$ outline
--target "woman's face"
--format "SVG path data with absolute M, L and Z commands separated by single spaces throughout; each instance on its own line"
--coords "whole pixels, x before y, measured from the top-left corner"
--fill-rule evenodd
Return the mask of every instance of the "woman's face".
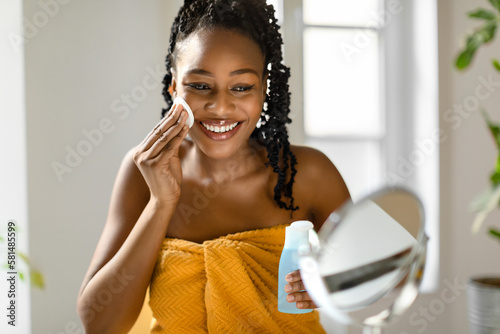
M 190 130 L 189 134 L 192 139 L 207 156 L 216 159 L 224 159 L 230 157 L 247 145 L 250 136 L 259 120 L 266 94 L 267 84 L 267 77 L 264 77 L 264 56 L 256 43 L 242 34 L 233 31 L 221 29 L 201 30 L 194 32 L 176 46 L 176 55 L 172 86 L 174 97 L 179 96 L 183 97 L 191 107 L 195 118 L 195 124 Z

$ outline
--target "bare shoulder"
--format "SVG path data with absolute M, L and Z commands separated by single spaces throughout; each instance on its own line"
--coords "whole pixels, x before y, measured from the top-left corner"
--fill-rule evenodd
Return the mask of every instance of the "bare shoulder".
M 332 162 L 325 154 L 318 150 L 310 147 L 302 146 L 291 146 L 291 150 L 295 154 L 297 161 L 297 168 L 299 172 L 297 174 L 297 180 L 298 182 L 302 181 L 311 182 L 315 185 L 326 183 L 330 186 L 339 187 L 344 187 L 345 185 L 344 181 L 340 173 L 336 167 Z
M 291 146 L 291 150 L 295 154 L 297 161 L 297 173 L 295 178 L 294 191 L 294 196 L 298 205 L 303 206 L 308 210 L 316 229 L 319 229 L 330 213 L 332 212 L 350 198 L 349 192 L 342 176 L 336 167 L 332 162 L 325 154 L 318 150 L 310 147 L 300 146 Z
M 306 146 L 291 145 L 291 149 L 299 162 L 300 159 L 300 167 L 307 170 L 314 171 L 321 171 L 319 170 L 329 171 L 336 170 L 336 168 L 331 161 L 325 154 L 318 150 L 314 148 Z

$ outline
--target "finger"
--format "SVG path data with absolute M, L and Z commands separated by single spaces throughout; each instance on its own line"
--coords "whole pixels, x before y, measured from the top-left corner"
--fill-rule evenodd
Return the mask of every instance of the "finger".
M 184 127 L 187 120 L 187 116 L 185 111 L 184 111 L 178 121 L 159 136 L 149 149 L 145 152 L 144 159 L 153 159 L 159 155 L 162 150 L 167 149 L 177 149 L 187 133 Z M 178 136 L 181 135 L 181 137 Z
M 289 293 L 302 291 L 306 289 L 305 288 L 302 281 L 296 281 L 298 282 L 294 282 L 286 284 L 284 288 L 285 288 L 285 292 Z
M 300 309 L 309 309 L 318 308 L 318 307 L 312 300 L 308 299 L 303 300 L 299 301 L 296 299 L 298 298 L 292 295 L 288 295 L 290 296 L 287 296 L 287 302 L 291 303 L 295 302 L 296 303 L 296 307 Z
M 177 153 L 180 146 L 182 142 L 185 138 L 189 131 L 189 126 L 185 123 L 178 135 L 173 138 L 164 148 L 159 154 L 160 156 L 164 152 L 167 147 L 169 151 Z
M 301 301 L 296 303 L 296 307 L 300 309 L 312 309 L 317 308 L 317 306 L 314 302 L 310 301 Z
M 165 128 L 166 124 L 170 121 L 174 121 L 175 123 L 180 116 L 182 110 L 182 106 L 178 105 L 174 105 L 164 117 L 158 123 L 149 134 L 148 137 L 161 135 L 161 134 Z
M 291 272 L 285 276 L 285 280 L 288 282 L 294 282 L 302 280 L 300 273 L 300 270 L 296 270 L 292 272 Z
M 286 298 L 288 302 L 310 301 L 312 300 L 307 292 L 308 291 L 301 291 L 303 292 L 290 293 Z
M 168 128 L 160 135 L 151 139 L 152 143 L 150 147 L 145 153 L 144 158 L 147 159 L 153 159 L 163 150 L 172 148 L 172 144 L 171 142 L 175 137 L 181 133 L 185 124 L 187 117 L 182 114 L 181 115 L 175 124 L 172 125 Z
M 299 308 L 317 308 L 316 304 L 313 302 L 309 295 L 306 291 L 302 292 L 301 292 L 290 294 L 286 298 L 288 302 L 296 302 L 296 306 Z
M 181 109 L 182 111 L 182 106 L 179 107 L 179 104 L 177 104 L 172 106 L 172 107 L 166 114 L 155 126 L 148 134 L 145 138 L 141 144 L 143 144 L 148 141 L 151 137 L 156 135 L 157 136 L 161 135 L 162 131 L 162 128 L 165 128 L 165 124 L 170 120 L 177 120 L 180 115 Z
M 182 109 L 176 106 L 169 115 L 164 118 L 148 135 L 143 141 L 140 146 L 142 151 L 146 151 L 150 149 L 155 142 L 161 137 L 165 135 L 164 134 L 168 129 L 177 124 L 181 115 L 181 111 Z

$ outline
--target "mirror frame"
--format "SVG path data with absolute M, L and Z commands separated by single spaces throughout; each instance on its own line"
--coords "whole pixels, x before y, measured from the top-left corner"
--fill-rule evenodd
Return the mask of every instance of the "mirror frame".
M 423 271 L 427 249 L 427 243 L 429 239 L 425 231 L 426 227 L 425 210 L 422 201 L 413 191 L 401 186 L 385 186 L 364 196 L 356 202 L 349 200 L 336 210 L 330 214 L 318 233 L 318 238 L 312 238 L 311 249 L 302 249 L 299 255 L 300 272 L 306 289 L 313 300 L 318 306 L 324 308 L 327 314 L 339 322 L 348 325 L 354 324 L 362 326 L 372 325 L 377 326 L 384 325 L 390 322 L 394 316 L 403 313 L 416 299 L 423 274 L 417 274 L 415 280 L 405 285 L 399 295 L 403 295 L 406 287 L 415 287 L 417 292 L 404 304 L 396 298 L 390 307 L 394 312 L 382 312 L 369 317 L 362 322 L 357 322 L 344 311 L 333 306 L 330 297 L 331 292 L 327 288 L 327 282 L 320 274 L 317 259 L 321 247 L 342 222 L 350 211 L 362 203 L 387 194 L 398 192 L 406 193 L 416 199 L 420 216 L 420 227 L 416 239 L 416 244 L 411 250 L 407 258 L 401 266 L 400 272 L 388 283 L 384 289 L 370 298 L 372 304 L 384 296 L 400 283 L 403 278 L 414 270 Z

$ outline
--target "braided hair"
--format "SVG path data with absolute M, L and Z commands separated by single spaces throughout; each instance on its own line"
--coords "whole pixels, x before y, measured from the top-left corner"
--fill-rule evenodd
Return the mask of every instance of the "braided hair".
M 267 4 L 265 0 L 185 0 L 176 17 L 171 29 L 170 41 L 166 63 L 167 73 L 164 78 L 163 94 L 168 108 L 162 110 L 162 117 L 172 107 L 173 103 L 169 88 L 172 82 L 172 66 L 175 70 L 176 44 L 188 37 L 191 33 L 199 29 L 221 28 L 236 31 L 253 40 L 260 48 L 265 58 L 264 71 L 269 74 L 269 91 L 266 97 L 260 119 L 260 125 L 256 128 L 250 136 L 266 147 L 268 160 L 265 166 L 271 166 L 278 179 L 274 189 L 274 199 L 279 207 L 290 211 L 291 216 L 297 208 L 294 204 L 292 189 L 296 173 L 296 157 L 290 149 L 286 124 L 292 122 L 289 117 L 290 107 L 290 97 L 288 81 L 290 74 L 290 69 L 282 63 L 283 58 L 281 49 L 283 42 L 275 16 L 273 6 Z

